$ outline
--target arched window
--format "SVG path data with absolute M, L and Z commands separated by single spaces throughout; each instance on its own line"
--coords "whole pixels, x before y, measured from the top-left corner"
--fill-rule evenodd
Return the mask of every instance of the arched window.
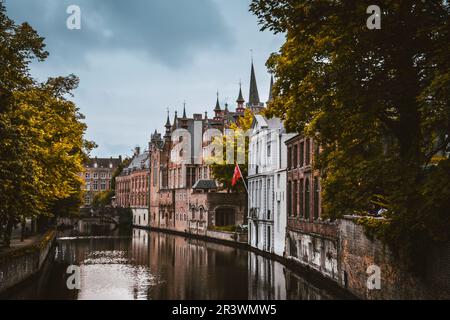
M 309 219 L 310 215 L 310 190 L 309 179 L 306 179 L 305 182 L 305 218 L 308 219 Z

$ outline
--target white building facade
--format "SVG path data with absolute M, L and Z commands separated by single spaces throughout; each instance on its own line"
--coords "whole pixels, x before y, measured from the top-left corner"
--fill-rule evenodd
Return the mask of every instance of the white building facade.
M 255 115 L 249 138 L 249 152 L 248 183 L 249 194 L 248 201 L 248 217 L 249 243 L 253 248 L 283 256 L 285 250 L 286 218 L 286 184 L 287 152 L 285 141 L 294 136 L 285 132 L 282 121 L 277 118 L 267 119 L 261 115 Z

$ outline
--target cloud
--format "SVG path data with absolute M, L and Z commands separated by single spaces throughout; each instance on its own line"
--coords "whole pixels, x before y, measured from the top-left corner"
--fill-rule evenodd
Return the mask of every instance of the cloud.
M 27 21 L 44 37 L 52 56 L 61 63 L 73 64 L 86 57 L 87 53 L 95 50 L 108 51 L 117 49 L 144 52 L 152 58 L 172 67 L 177 68 L 189 63 L 196 53 L 206 49 L 215 49 L 220 50 L 234 45 L 234 39 L 216 2 L 207 0 L 188 1 L 184 0 L 136 0 L 130 1 L 116 0 L 5 0 L 9 15 L 17 22 Z M 66 21 L 69 16 L 65 10 L 72 4 L 78 5 L 81 10 L 81 30 L 69 30 L 66 26 Z
M 75 101 L 86 118 L 88 127 L 86 138 L 95 141 L 99 146 L 92 154 L 101 157 L 129 154 L 136 144 L 146 149 L 150 135 L 155 129 L 162 130 L 166 117 L 166 108 L 170 109 L 172 119 L 174 111 L 182 112 L 182 104 L 186 99 L 188 115 L 207 112 L 211 116 L 216 102 L 216 89 L 220 92 L 221 105 L 228 101 L 230 109 L 234 109 L 240 83 L 242 79 L 244 98 L 247 94 L 250 75 L 250 49 L 253 49 L 257 80 L 261 101 L 267 100 L 270 76 L 266 72 L 264 64 L 270 53 L 277 50 L 283 41 L 283 35 L 275 36 L 269 32 L 260 32 L 256 18 L 248 10 L 250 0 L 41 0 L 6 0 L 7 14 L 18 23 L 28 21 L 46 40 L 50 57 L 43 63 L 33 63 L 31 70 L 33 76 L 42 81 L 49 77 L 73 73 L 80 77 L 80 86 L 75 92 Z M 80 5 L 82 18 L 82 29 L 78 31 L 66 29 L 67 7 L 73 4 Z

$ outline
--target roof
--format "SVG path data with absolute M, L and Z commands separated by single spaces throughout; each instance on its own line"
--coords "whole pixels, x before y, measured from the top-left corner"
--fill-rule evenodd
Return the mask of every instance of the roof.
M 214 111 L 221 111 L 220 103 L 219 102 L 219 95 L 217 92 L 217 96 L 216 105 Z
M 236 102 L 239 103 L 244 103 L 245 101 L 243 97 L 241 85 L 240 83 L 239 94 Z
M 280 118 L 275 117 L 267 119 L 267 118 L 259 114 L 255 114 L 254 117 L 252 124 L 252 129 L 254 130 L 263 129 L 280 130 L 284 133 L 284 128 L 283 123 Z
M 98 169 L 99 168 L 117 168 L 120 163 L 121 163 L 121 159 L 119 158 L 111 158 L 113 157 L 107 158 L 100 158 L 94 157 L 96 158 L 89 158 L 86 164 L 86 167 L 94 168 L 96 163 Z
M 268 102 L 271 102 L 273 99 L 273 85 L 274 81 L 273 79 L 273 75 L 271 75 L 271 79 L 270 83 L 269 94 Z
M 195 189 L 201 189 L 205 190 L 212 189 L 217 189 L 217 185 L 215 181 L 213 180 L 198 180 L 194 185 L 192 188 Z
M 132 172 L 133 171 L 138 170 L 149 169 L 149 164 L 150 166 L 149 159 L 149 153 L 150 152 L 146 151 L 145 152 L 140 154 L 134 155 L 129 165 L 123 170 L 123 174 L 128 174 Z
M 257 85 L 254 67 L 253 63 L 252 61 L 251 68 L 250 88 L 249 93 L 249 99 L 248 101 L 249 105 L 253 105 L 255 106 L 260 105 L 260 100 Z
M 293 141 L 302 137 L 302 135 L 298 133 L 296 134 L 292 137 L 291 138 L 286 140 L 285 143 L 286 144 L 287 144 Z

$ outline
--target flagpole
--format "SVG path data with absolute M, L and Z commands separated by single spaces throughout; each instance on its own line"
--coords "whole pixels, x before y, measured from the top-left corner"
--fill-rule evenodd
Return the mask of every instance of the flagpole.
M 243 176 L 238 163 L 236 161 L 236 164 L 237 166 L 242 180 L 247 193 L 248 195 L 248 190 L 247 186 L 245 182 L 245 180 Z

